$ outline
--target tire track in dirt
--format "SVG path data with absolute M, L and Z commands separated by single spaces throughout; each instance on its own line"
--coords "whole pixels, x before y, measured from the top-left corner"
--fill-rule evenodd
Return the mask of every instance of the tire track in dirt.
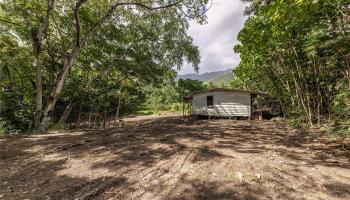
M 150 200 L 165 199 L 169 200 L 182 199 L 321 199 L 350 200 L 350 155 L 341 149 L 342 146 L 349 146 L 346 139 L 343 145 L 339 141 L 315 134 L 300 134 L 292 131 L 288 124 L 265 121 L 241 121 L 221 120 L 189 122 L 173 116 L 153 117 L 138 121 L 137 117 L 131 122 L 126 122 L 126 127 L 100 131 L 52 134 L 48 135 L 1 138 L 0 161 L 0 195 L 5 199 L 38 199 L 42 198 L 57 199 L 132 199 Z M 261 175 L 259 180 L 248 180 L 257 173 Z M 242 175 L 242 181 L 236 177 L 237 172 Z

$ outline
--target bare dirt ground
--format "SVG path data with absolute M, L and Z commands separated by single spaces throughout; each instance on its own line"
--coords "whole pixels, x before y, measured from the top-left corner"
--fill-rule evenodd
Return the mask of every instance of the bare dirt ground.
M 0 138 L 0 199 L 147 199 L 151 200 L 158 199 L 294 199 L 350 199 L 350 154 L 346 149 L 350 148 L 349 141 L 340 142 L 322 135 L 301 133 L 292 130 L 284 122 L 260 121 L 235 121 L 227 120 L 186 122 L 175 116 L 164 116 L 162 117 L 132 117 L 127 120 L 126 127 L 100 131 L 87 131 L 41 135 L 9 136 Z

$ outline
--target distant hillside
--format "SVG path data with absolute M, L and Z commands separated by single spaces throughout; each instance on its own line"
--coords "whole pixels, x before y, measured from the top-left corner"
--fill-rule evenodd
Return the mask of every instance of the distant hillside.
M 178 75 L 175 79 L 177 82 L 180 79 L 187 79 L 198 80 L 204 82 L 206 82 L 210 80 L 215 80 L 215 78 L 220 78 L 218 77 L 226 76 L 226 79 L 228 75 L 227 75 L 228 73 L 231 74 L 232 69 L 227 69 L 227 70 L 211 72 L 209 72 L 201 74 L 192 73 L 190 74 Z
M 222 75 L 211 79 L 206 82 L 212 82 L 214 86 L 220 87 L 224 84 L 228 83 L 229 82 L 233 79 L 233 76 L 231 70 L 230 71 L 225 73 L 225 74 Z

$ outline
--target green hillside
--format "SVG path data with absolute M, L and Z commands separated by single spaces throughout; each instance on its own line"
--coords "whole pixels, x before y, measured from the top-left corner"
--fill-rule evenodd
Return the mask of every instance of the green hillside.
M 180 79 L 187 79 L 198 80 L 203 82 L 207 82 L 209 80 L 214 79 L 227 73 L 231 73 L 232 69 L 228 69 L 226 70 L 218 71 L 208 72 L 200 74 L 192 73 L 188 74 L 178 75 L 177 76 L 175 79 L 177 82 Z
M 218 87 L 222 87 L 221 86 L 226 84 L 232 80 L 233 78 L 232 72 L 231 71 L 224 73 L 224 74 L 217 77 L 211 79 L 206 82 L 212 82 L 214 86 Z

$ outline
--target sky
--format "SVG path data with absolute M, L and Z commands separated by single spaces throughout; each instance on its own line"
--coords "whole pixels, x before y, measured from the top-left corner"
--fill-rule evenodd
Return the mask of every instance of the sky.
M 193 38 L 195 43 L 199 48 L 201 59 L 199 73 L 224 70 L 226 69 L 233 68 L 240 63 L 239 55 L 233 52 L 233 47 L 238 44 L 237 37 L 239 31 L 243 28 L 246 18 L 243 14 L 245 6 L 240 0 L 214 0 L 213 4 L 206 14 L 207 16 L 207 24 L 201 25 L 192 20 L 190 23 L 189 33 Z M 195 73 L 191 65 L 185 63 L 178 72 L 180 74 Z

